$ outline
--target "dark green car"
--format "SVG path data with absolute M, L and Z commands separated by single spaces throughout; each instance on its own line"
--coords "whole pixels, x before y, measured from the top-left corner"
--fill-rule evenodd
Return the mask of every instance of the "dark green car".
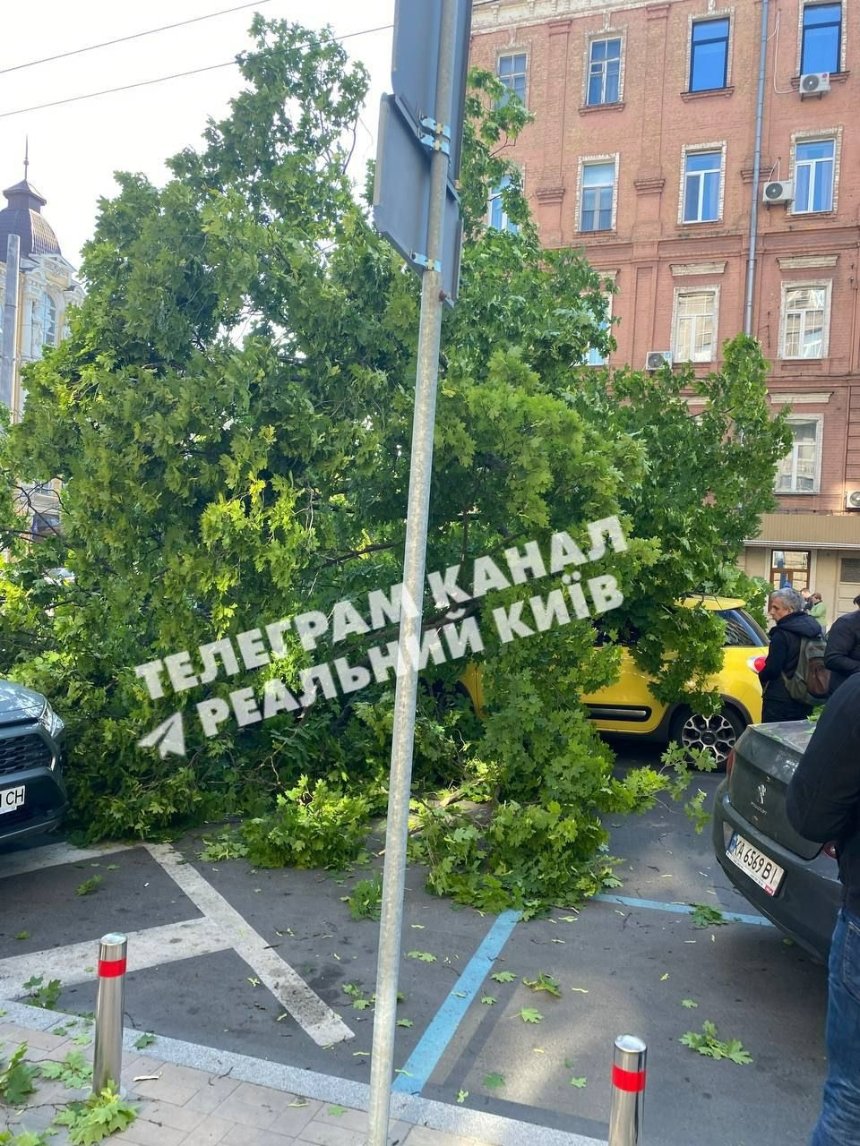
M 9 681 L 0 680 L 0 844 L 52 830 L 59 825 L 68 805 L 66 789 L 62 774 L 64 725 L 43 695 Z

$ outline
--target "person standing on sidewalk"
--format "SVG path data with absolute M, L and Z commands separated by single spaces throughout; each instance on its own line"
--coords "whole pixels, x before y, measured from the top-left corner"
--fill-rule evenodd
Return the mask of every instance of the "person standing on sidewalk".
M 801 637 L 819 638 L 823 636 L 820 625 L 804 611 L 803 598 L 795 589 L 785 588 L 773 592 L 770 597 L 768 612 L 776 624 L 770 631 L 770 650 L 759 676 L 763 690 L 762 722 L 766 723 L 804 719 L 812 714 L 814 706 L 792 698 L 785 685 L 782 675 L 791 676 L 795 671 L 799 661 Z
M 860 1141 L 860 674 L 853 674 L 827 702 L 788 788 L 786 809 L 790 823 L 803 837 L 821 843 L 835 841 L 843 892 L 843 904 L 834 931 L 829 961 L 828 998 L 826 1033 L 828 1068 L 820 1116 L 812 1135 L 809 1146 L 856 1146 Z
M 820 593 L 814 592 L 810 599 L 812 603 L 808 610 L 808 615 L 818 621 L 821 627 L 823 632 L 826 632 L 826 621 L 827 607 L 823 601 Z
M 860 672 L 860 594 L 852 601 L 858 607 L 855 612 L 841 616 L 835 620 L 829 631 L 824 659 L 825 667 L 831 671 L 831 695 L 851 676 Z

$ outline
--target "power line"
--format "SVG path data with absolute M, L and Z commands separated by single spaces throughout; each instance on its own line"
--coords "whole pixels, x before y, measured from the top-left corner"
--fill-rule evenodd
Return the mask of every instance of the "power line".
M 252 0 L 252 2 L 239 5 L 235 7 L 210 13 L 171 24 L 165 25 L 120 37 L 107 41 L 68 51 L 5 68 L 0 68 L 0 76 L 28 68 L 127 42 L 165 31 L 182 27 L 271 2 L 271 0 Z
M 0 119 L 72 103 L 142 87 L 152 85 L 187 76 L 194 75 L 235 65 L 236 61 L 232 60 L 225 63 L 217 64 L 134 83 L 100 91 L 62 99 L 11 111 L 0 113 Z
M 234 59 L 226 62 L 171 74 L 99 91 L 60 99 L 0 113 L 0 119 L 42 110 L 148 86 L 224 68 L 233 66 L 238 62 Z M 339 41 L 390 29 L 394 26 L 389 24 L 333 37 Z

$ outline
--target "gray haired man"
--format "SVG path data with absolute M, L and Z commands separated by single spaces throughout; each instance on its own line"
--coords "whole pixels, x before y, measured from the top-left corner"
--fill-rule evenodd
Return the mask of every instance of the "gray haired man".
M 819 623 L 805 611 L 805 603 L 800 593 L 791 588 L 778 589 L 770 595 L 768 612 L 775 623 L 770 632 L 770 649 L 765 663 L 759 675 L 764 695 L 762 718 L 763 723 L 804 719 L 812 714 L 813 706 L 794 699 L 789 694 L 783 679 L 783 674 L 790 676 L 796 671 L 800 654 L 801 638 L 823 638 L 823 633 Z

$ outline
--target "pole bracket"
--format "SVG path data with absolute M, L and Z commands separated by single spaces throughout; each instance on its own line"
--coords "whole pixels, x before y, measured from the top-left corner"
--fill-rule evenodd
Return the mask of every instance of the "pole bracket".
M 419 122 L 421 127 L 426 131 L 419 138 L 421 144 L 430 150 L 444 153 L 450 157 L 451 125 L 438 121 L 431 117 L 422 117 Z
M 411 260 L 417 265 L 427 270 L 441 272 L 442 265 L 440 260 L 431 260 L 425 255 L 415 252 L 411 252 Z

